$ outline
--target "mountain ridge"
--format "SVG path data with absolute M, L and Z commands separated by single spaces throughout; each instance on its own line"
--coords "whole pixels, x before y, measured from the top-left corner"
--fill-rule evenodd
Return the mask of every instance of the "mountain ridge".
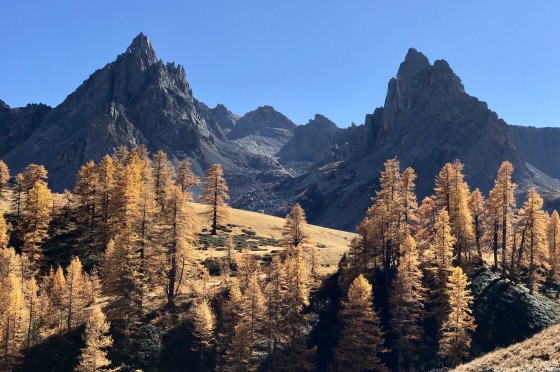
M 541 172 L 542 163 L 524 160 L 526 155 L 517 149 L 523 145 L 513 142 L 512 129 L 485 103 L 467 94 L 461 81 L 445 60 L 436 60 L 432 65 L 425 55 L 413 48 L 409 49 L 394 78 L 389 80 L 384 105 L 365 116 L 364 124 L 341 128 L 319 113 L 305 125 L 298 125 L 270 106 L 262 106 L 241 116 L 230 112 L 224 104 L 210 108 L 193 96 L 183 66 L 161 61 L 148 37 L 141 32 L 116 59 L 97 70 L 57 107 L 27 105 L 27 109 L 11 109 L 2 101 L 0 111 L 0 154 L 14 172 L 19 172 L 29 163 L 43 163 L 49 171 L 51 187 L 58 191 L 72 187 L 79 166 L 92 159 L 98 162 L 104 154 L 113 152 L 119 147 L 144 145 L 152 152 L 163 149 L 174 163 L 190 157 L 195 172 L 200 176 L 214 163 L 222 163 L 232 194 L 232 206 L 281 215 L 295 202 L 301 202 L 307 211 L 310 222 L 351 231 L 362 217 L 377 186 L 379 172 L 387 159 L 398 157 L 403 167 L 412 166 L 418 173 L 417 193 L 420 199 L 431 192 L 434 177 L 444 163 L 458 159 L 465 164 L 466 179 L 473 188 L 478 187 L 487 192 L 491 186 L 500 163 L 506 159 L 514 163 L 516 180 L 524 191 L 531 185 L 538 185 L 552 206 L 558 204 L 558 186 L 553 178 Z

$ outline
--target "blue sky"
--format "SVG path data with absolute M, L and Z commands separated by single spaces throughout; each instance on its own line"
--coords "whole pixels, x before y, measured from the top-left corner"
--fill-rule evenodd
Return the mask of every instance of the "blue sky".
M 184 65 L 194 96 L 211 106 L 222 102 L 235 113 L 242 114 L 262 105 L 272 105 L 297 123 L 304 124 L 317 113 L 325 115 L 341 126 L 363 122 L 364 116 L 383 104 L 389 79 L 395 75 L 409 47 L 415 47 L 431 60 L 446 59 L 461 78 L 468 93 L 488 102 L 489 106 L 509 123 L 560 126 L 560 1 L 503 1 L 489 0 L 461 2 L 445 0 L 437 1 L 312 0 L 164 1 L 108 1 L 102 0 L 44 1 L 0 0 L 0 98 L 13 107 L 39 102 L 56 106 L 94 71 L 112 60 L 126 49 L 133 37 L 142 31 L 151 39 L 160 58 Z

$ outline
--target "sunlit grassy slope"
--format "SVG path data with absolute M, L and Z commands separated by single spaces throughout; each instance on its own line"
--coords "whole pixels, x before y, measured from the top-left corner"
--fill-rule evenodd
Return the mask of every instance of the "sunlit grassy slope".
M 244 236 L 245 241 L 253 246 L 252 253 L 261 255 L 268 254 L 279 249 L 279 241 L 281 237 L 281 233 L 285 220 L 281 218 L 253 212 L 236 209 L 230 209 L 227 229 L 232 231 L 220 231 L 217 237 L 239 237 Z M 308 231 L 311 238 L 311 245 L 316 246 L 321 256 L 322 269 L 323 273 L 334 272 L 343 253 L 347 251 L 350 242 L 356 234 L 312 225 L 308 225 Z M 210 225 L 201 214 L 207 207 L 201 204 L 191 203 L 192 208 L 197 218 L 197 226 L 205 238 L 203 230 Z M 219 256 L 225 254 L 219 246 L 217 249 L 202 251 L 202 258 L 212 256 Z
M 550 327 L 530 338 L 522 342 L 503 349 L 500 349 L 485 355 L 467 364 L 458 367 L 454 371 L 459 372 L 492 371 L 496 372 L 507 371 L 515 372 L 544 371 L 560 371 L 560 325 L 555 325 Z

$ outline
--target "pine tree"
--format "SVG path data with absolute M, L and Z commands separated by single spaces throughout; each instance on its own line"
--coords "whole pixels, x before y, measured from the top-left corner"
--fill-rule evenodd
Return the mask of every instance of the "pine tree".
M 442 336 L 439 343 L 440 347 L 440 353 L 449 363 L 453 367 L 462 361 L 468 354 L 471 344 L 471 337 L 470 332 L 474 331 L 476 327 L 472 316 L 470 307 L 472 304 L 473 298 L 468 287 L 469 283 L 466 276 L 460 267 L 454 267 L 448 279 L 447 290 L 450 311 L 447 318 L 442 328 Z
M 372 304 L 372 287 L 362 274 L 354 280 L 348 291 L 347 301 L 343 302 L 342 309 L 339 313 L 339 318 L 343 325 L 339 342 L 335 352 L 335 358 L 338 370 L 359 371 L 369 370 L 382 371 L 388 371 L 379 358 L 379 354 L 385 352 L 383 334 L 379 317 Z
M 529 286 L 530 293 L 534 294 L 535 285 L 542 279 L 538 269 L 541 266 L 547 266 L 548 251 L 546 228 L 546 213 L 542 210 L 543 204 L 543 200 L 534 188 L 530 188 L 527 194 L 527 198 L 519 212 L 520 221 L 525 227 L 525 234 L 524 243 L 521 244 L 519 254 L 524 259 L 528 266 Z
M 0 200 L 4 198 L 4 194 L 5 192 L 8 188 L 8 184 L 10 179 L 10 175 L 9 170 L 6 164 L 1 160 L 0 161 Z
M 199 178 L 192 173 L 190 161 L 188 159 L 184 159 L 180 164 L 178 170 L 176 178 L 176 185 L 180 187 L 185 192 L 189 190 L 193 186 L 199 185 L 201 182 Z
M 304 210 L 297 202 L 287 215 L 285 221 L 282 231 L 283 241 L 283 245 L 288 248 L 295 248 L 303 245 L 308 242 L 309 236 L 306 230 L 307 223 Z
M 550 277 L 555 277 L 558 272 L 558 267 L 560 264 L 560 217 L 557 211 L 554 210 L 548 221 L 547 228 L 547 240 L 549 249 L 548 258 L 548 263 L 550 267 Z M 0 233 L 0 243 L 1 241 L 1 231 Z M 1 227 L 1 220 L 0 225 Z
M 391 325 L 396 338 L 395 345 L 398 357 L 398 370 L 402 370 L 402 359 L 413 362 L 415 347 L 421 338 L 422 332 L 419 322 L 423 315 L 423 305 L 425 300 L 424 289 L 422 285 L 422 280 L 423 274 L 419 267 L 419 261 L 416 243 L 413 238 L 409 235 L 400 247 L 401 257 L 397 275 L 394 281 L 389 301 L 391 310 Z
M 227 185 L 223 177 L 223 172 L 220 164 L 215 164 L 207 173 L 205 177 L 204 188 L 201 198 L 202 203 L 209 205 L 205 215 L 209 218 L 211 225 L 211 234 L 216 235 L 218 226 L 223 220 L 227 218 L 228 208 L 226 202 L 229 198 Z
M 107 349 L 111 347 L 113 343 L 112 337 L 108 335 L 110 326 L 100 308 L 94 307 L 86 323 L 86 328 L 84 337 L 85 343 L 85 347 L 81 349 L 81 354 L 79 360 L 79 364 L 74 370 L 78 372 L 89 372 L 106 371 L 111 362 L 107 357 Z
M 512 228 L 512 221 L 515 205 L 514 191 L 517 185 L 512 182 L 511 178 L 513 171 L 513 165 L 506 161 L 500 166 L 494 188 L 490 191 L 490 195 L 487 204 L 487 208 L 490 221 L 494 223 L 492 241 L 494 256 L 494 267 L 498 268 L 498 247 L 501 246 L 502 256 L 501 262 L 502 266 L 502 274 L 505 278 L 506 272 L 506 260 L 507 250 L 509 243 L 509 234 Z M 497 240 L 501 235 L 501 242 Z
M 193 326 L 193 333 L 197 340 L 197 344 L 201 354 L 201 366 L 205 367 L 205 352 L 211 348 L 214 340 L 214 332 L 215 322 L 214 315 L 210 306 L 206 299 L 192 306 L 191 314 Z
M 471 194 L 468 201 L 469 209 L 473 219 L 473 227 L 477 252 L 479 259 L 482 259 L 482 242 L 484 221 L 485 215 L 485 211 L 486 207 L 484 197 L 479 189 L 477 187 Z

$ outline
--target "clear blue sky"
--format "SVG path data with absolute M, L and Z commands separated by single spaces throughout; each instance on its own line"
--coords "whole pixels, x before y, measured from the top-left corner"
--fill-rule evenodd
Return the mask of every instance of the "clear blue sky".
M 261 105 L 270 104 L 299 124 L 306 123 L 316 113 L 324 114 L 341 126 L 363 122 L 364 116 L 383 104 L 388 80 L 395 74 L 409 47 L 415 47 L 431 60 L 446 59 L 461 78 L 468 93 L 488 102 L 489 106 L 509 123 L 560 126 L 560 1 L 499 1 L 495 0 L 459 1 L 291 0 L 274 1 L 256 0 L 143 1 L 101 0 L 44 1 L 0 0 L 0 98 L 13 107 L 39 102 L 56 106 L 94 71 L 112 60 L 126 49 L 133 37 L 142 31 L 151 39 L 160 58 L 182 64 L 195 96 L 210 106 L 223 103 L 235 113 L 242 114 Z

